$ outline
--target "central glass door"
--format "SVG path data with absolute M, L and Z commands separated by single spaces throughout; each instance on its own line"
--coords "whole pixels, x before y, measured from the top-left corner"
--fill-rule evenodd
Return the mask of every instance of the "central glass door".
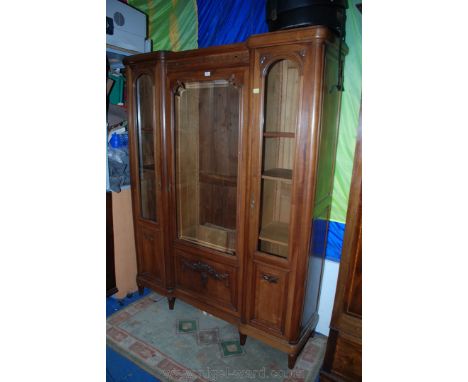
M 240 91 L 236 86 L 227 80 L 181 82 L 174 98 L 175 106 L 175 150 L 177 217 L 177 232 L 178 238 L 227 253 L 234 254 L 236 245 L 237 188 L 239 137 Z

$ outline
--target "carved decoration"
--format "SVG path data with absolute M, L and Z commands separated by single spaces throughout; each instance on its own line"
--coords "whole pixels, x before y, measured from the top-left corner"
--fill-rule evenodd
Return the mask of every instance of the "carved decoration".
M 217 280 L 223 280 L 226 287 L 229 287 L 229 273 L 219 273 L 213 268 L 209 265 L 200 261 L 193 262 L 189 262 L 182 258 L 182 265 L 183 269 L 188 268 L 192 270 L 200 273 L 201 282 L 204 287 L 206 286 L 208 280 L 208 276 L 209 276 Z
M 230 85 L 238 89 L 239 88 L 241 87 L 241 84 L 237 82 L 237 80 L 235 74 L 231 74 L 231 75 L 228 81 Z
M 267 76 L 266 75 L 270 67 L 275 63 L 282 60 L 288 60 L 293 61 L 297 63 L 300 75 L 304 74 L 303 73 L 304 59 L 306 54 L 306 50 L 305 49 L 298 51 L 290 52 L 286 54 L 278 55 L 265 55 L 261 56 L 260 61 L 260 69 L 263 76 Z
M 185 84 L 182 82 L 178 80 L 177 80 L 173 88 L 173 94 L 176 96 L 180 96 L 182 91 L 186 89 Z

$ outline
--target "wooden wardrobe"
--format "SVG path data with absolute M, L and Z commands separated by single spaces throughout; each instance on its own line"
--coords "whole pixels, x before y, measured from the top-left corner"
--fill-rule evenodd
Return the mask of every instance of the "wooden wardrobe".
M 141 291 L 145 286 L 168 297 L 171 310 L 177 297 L 239 327 L 241 345 L 245 343 L 247 336 L 253 336 L 287 353 L 291 369 L 298 354 L 314 330 L 318 320 L 318 305 L 332 192 L 340 106 L 340 72 L 346 47 L 341 46 L 330 30 L 324 27 L 311 27 L 252 36 L 244 43 L 179 52 L 154 52 L 126 58 L 129 104 L 130 150 L 134 222 L 138 265 L 137 283 Z
M 362 144 L 361 115 L 359 126 L 349 201 L 347 215 L 345 233 L 336 294 L 330 327 L 330 331 L 325 358 L 320 377 L 321 381 L 362 381 L 362 375 Z

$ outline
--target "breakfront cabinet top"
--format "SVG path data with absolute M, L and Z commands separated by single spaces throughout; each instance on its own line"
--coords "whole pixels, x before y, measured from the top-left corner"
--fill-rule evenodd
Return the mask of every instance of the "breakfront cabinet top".
M 248 49 L 251 48 L 280 45 L 286 43 L 303 42 L 312 42 L 318 40 L 324 40 L 332 44 L 338 45 L 338 39 L 327 27 L 321 26 L 313 26 L 311 27 L 286 30 L 254 35 L 248 38 L 246 42 L 227 45 L 216 46 L 175 52 L 171 51 L 158 51 L 130 56 L 124 59 L 124 65 L 130 65 L 145 62 L 149 62 L 163 60 L 169 61 L 174 60 L 192 59 L 196 57 L 205 57 L 209 55 L 213 55 L 227 53 L 232 54 L 239 53 L 239 58 L 241 62 L 248 64 Z M 344 53 L 347 53 L 348 49 L 343 42 Z
M 188 58 L 192 59 L 198 57 L 204 57 L 212 55 L 227 53 L 231 53 L 239 52 L 237 53 L 248 55 L 248 49 L 244 43 L 238 43 L 236 44 L 226 45 L 195 49 L 175 52 L 171 51 L 158 51 L 130 56 L 124 59 L 124 64 L 129 65 L 145 62 L 149 62 L 161 60 L 172 61 L 170 60 Z
M 338 41 L 338 40 L 328 27 L 318 26 L 311 26 L 313 27 L 291 29 L 289 30 L 283 30 L 261 34 L 253 35 L 246 41 L 246 45 L 250 48 L 279 45 L 297 42 L 311 42 L 317 40 L 324 40 L 333 43 Z

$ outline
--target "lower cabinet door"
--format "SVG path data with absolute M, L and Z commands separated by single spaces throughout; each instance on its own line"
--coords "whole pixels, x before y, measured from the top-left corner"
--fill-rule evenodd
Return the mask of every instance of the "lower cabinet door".
M 350 381 L 362 381 L 362 345 L 361 340 L 352 336 L 346 336 L 339 332 L 331 328 L 329 335 L 329 339 L 327 345 L 327 351 L 323 367 L 323 369 L 327 375 L 337 376 L 340 381 L 343 375 L 343 380 Z
M 163 252 L 162 242 L 160 239 L 160 231 L 143 228 L 138 229 L 138 263 L 139 275 L 151 278 L 151 280 L 161 283 L 163 280 L 164 274 L 163 269 L 164 269 L 162 260 Z
M 250 323 L 281 335 L 284 333 L 284 326 L 286 307 L 287 280 L 288 276 L 287 272 L 278 269 L 264 264 L 254 263 L 254 277 L 252 295 L 254 295 L 250 309 Z
M 237 293 L 237 272 L 235 267 L 229 265 L 207 260 L 201 257 L 184 253 L 176 250 L 176 283 L 178 288 L 191 296 L 205 303 L 218 307 L 222 307 L 226 308 L 233 313 L 238 314 Z

